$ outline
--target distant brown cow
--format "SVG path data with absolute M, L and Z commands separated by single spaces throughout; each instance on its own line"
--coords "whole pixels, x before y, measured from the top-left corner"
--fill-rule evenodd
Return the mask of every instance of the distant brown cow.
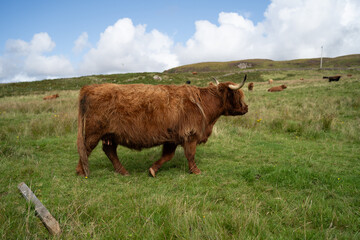
M 79 175 L 89 176 L 88 157 L 101 139 L 103 144 L 103 150 L 114 166 L 115 171 L 123 175 L 129 174 L 120 162 L 116 150 L 118 144 L 132 149 L 139 150 L 163 144 L 162 157 L 150 167 L 149 172 L 154 178 L 161 165 L 172 159 L 179 144 L 183 147 L 187 159 L 190 173 L 200 174 L 201 172 L 196 165 L 194 159 L 197 145 L 206 142 L 212 132 L 212 128 L 220 116 L 231 116 L 242 115 L 248 113 L 248 107 L 244 100 L 244 93 L 240 88 L 245 84 L 246 76 L 240 85 L 230 82 L 211 84 L 203 88 L 191 85 L 157 85 L 135 84 L 126 85 L 108 84 L 92 85 L 83 87 L 80 91 L 79 97 L 78 130 L 77 144 L 80 157 L 76 170 Z
M 276 86 L 269 89 L 268 88 L 268 92 L 276 92 L 281 91 L 287 88 L 287 86 L 286 85 L 282 85 L 280 86 Z
M 269 79 L 268 82 L 270 84 L 274 83 L 273 82 L 273 79 Z
M 248 84 L 248 90 L 251 91 L 253 90 L 254 84 L 253 82 L 252 82 Z
M 197 75 L 197 72 L 192 72 L 193 75 Z
M 49 100 L 58 98 L 60 96 L 57 94 L 53 94 L 55 95 L 50 95 L 43 98 L 43 100 Z

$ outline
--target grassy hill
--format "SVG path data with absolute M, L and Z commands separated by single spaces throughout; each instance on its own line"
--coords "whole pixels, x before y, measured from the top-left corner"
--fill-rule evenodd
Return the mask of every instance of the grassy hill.
M 271 70 L 280 69 L 305 69 L 311 68 L 318 69 L 320 66 L 320 58 L 314 58 L 312 59 L 301 59 L 285 61 L 276 61 L 265 59 L 251 59 L 238 61 L 222 62 L 208 62 L 186 65 L 170 69 L 165 72 L 171 73 L 198 72 L 237 72 L 247 70 L 262 70 L 267 69 Z M 350 55 L 333 58 L 323 58 L 323 68 L 360 68 L 360 54 L 353 54 L 355 55 Z M 240 67 L 245 65 L 247 66 L 245 69 Z
M 60 223 L 62 231 L 61 239 L 359 239 L 360 177 L 360 71 L 356 69 L 346 69 L 348 65 L 355 66 L 353 56 L 336 59 L 345 63 L 337 70 L 298 69 L 248 72 L 248 79 L 256 84 L 253 91 L 244 90 L 249 109 L 247 115 L 235 117 L 221 117 L 215 125 L 208 143 L 198 146 L 195 159 L 203 174 L 196 176 L 188 173 L 186 160 L 182 148 L 178 148 L 174 158 L 163 166 L 154 178 L 148 177 L 148 168 L 160 157 L 161 148 L 157 147 L 137 152 L 118 146 L 118 156 L 131 175 L 126 177 L 115 174 L 112 165 L 98 145 L 90 157 L 90 177 L 86 179 L 76 176 L 75 171 L 78 159 L 76 146 L 77 126 L 77 101 L 79 89 L 86 84 L 109 82 L 121 83 L 182 84 L 190 78 L 192 85 L 206 86 L 213 75 L 221 81 L 239 81 L 244 76 L 243 72 L 221 71 L 199 72 L 196 76 L 189 72 L 141 73 L 104 75 L 23 83 L 0 84 L 0 239 L 59 239 L 50 235 L 34 213 L 34 207 L 23 199 L 17 188 L 19 182 L 25 182 Z M 285 83 L 288 87 L 284 92 L 268 93 L 268 87 Z M 321 76 L 342 74 L 339 82 L 329 82 Z M 42 101 L 43 96 L 58 93 L 60 97 L 51 101 Z M 270 86 L 266 81 L 271 77 L 275 82 Z M 162 80 L 154 80 L 154 75 L 161 76 Z M 263 65 L 271 61 L 259 60 Z
M 134 73 L 103 75 L 85 76 L 74 78 L 68 78 L 53 80 L 48 80 L 19 83 L 0 84 L 0 97 L 21 95 L 34 93 L 43 94 L 48 91 L 71 90 L 79 89 L 85 85 L 99 83 L 112 83 L 127 84 L 138 83 L 161 84 L 182 84 L 191 79 L 194 85 L 205 86 L 212 80 L 212 77 L 216 77 L 223 81 L 231 81 L 235 82 L 240 81 L 245 73 L 248 73 L 249 81 L 258 82 L 264 82 L 271 78 L 275 80 L 294 80 L 302 78 L 313 79 L 320 79 L 325 75 L 329 75 L 340 74 L 344 75 L 356 73 L 360 68 L 360 54 L 356 54 L 334 58 L 323 58 L 323 69 L 318 69 L 319 65 L 320 59 L 302 59 L 286 61 L 275 61 L 263 59 L 259 59 L 225 62 L 210 62 L 200 63 L 182 66 L 165 71 L 162 73 Z M 251 67 L 242 70 L 237 66 L 242 63 L 251 64 Z M 160 76 L 162 80 L 156 80 L 152 77 L 156 75 Z M 192 72 L 198 72 L 194 76 Z

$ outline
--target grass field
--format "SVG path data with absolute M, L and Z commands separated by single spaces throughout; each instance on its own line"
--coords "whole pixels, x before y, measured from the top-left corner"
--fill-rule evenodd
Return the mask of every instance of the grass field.
M 241 79 L 238 74 L 227 74 L 223 72 L 209 72 L 192 75 L 188 73 L 161 73 L 162 81 L 155 81 L 152 77 L 156 73 L 145 73 L 96 76 L 69 79 L 0 85 L 0 239 L 45 239 L 52 238 L 34 213 L 34 207 L 23 199 L 16 186 L 21 182 L 25 182 L 60 223 L 62 231 L 61 239 L 360 239 L 360 71 L 293 70 L 249 73 L 249 81 L 255 82 L 254 91 L 244 90 L 249 108 L 248 114 L 240 117 L 221 117 L 216 124 L 212 135 L 207 143 L 197 148 L 196 161 L 202 175 L 192 175 L 187 173 L 187 161 L 180 147 L 173 160 L 165 164 L 154 179 L 148 176 L 148 169 L 160 156 L 161 149 L 157 147 L 137 152 L 119 146 L 118 151 L 120 159 L 131 175 L 127 177 L 115 174 L 111 163 L 98 145 L 90 158 L 91 176 L 87 179 L 76 176 L 75 169 L 78 159 L 76 147 L 77 115 L 77 98 L 80 87 L 85 84 L 105 82 L 127 83 L 180 84 L 191 78 L 193 85 L 205 86 L 214 75 L 221 81 Z M 267 93 L 268 84 L 264 81 L 270 78 L 275 79 L 274 85 L 286 84 L 288 88 L 280 93 Z M 343 74 L 341 81 L 329 83 L 321 76 Z M 60 98 L 50 101 L 43 101 L 42 96 L 59 93 Z M 349 71 L 352 77 L 345 76 Z

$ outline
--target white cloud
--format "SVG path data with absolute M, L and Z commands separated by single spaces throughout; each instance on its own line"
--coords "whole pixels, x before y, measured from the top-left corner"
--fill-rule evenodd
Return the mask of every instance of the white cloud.
M 222 61 L 233 60 L 243 58 L 251 58 L 263 39 L 261 28 L 254 25 L 253 22 L 235 13 L 220 13 L 218 18 L 219 26 L 213 24 L 205 20 L 195 22 L 196 27 L 196 31 L 193 37 L 188 40 L 185 45 L 177 45 L 176 52 L 179 57 L 181 65 L 182 64 L 204 61 Z M 266 56 L 266 51 L 258 56 L 256 57 L 261 57 Z
M 25 73 L 21 72 L 19 73 L 14 74 L 16 75 L 11 75 L 9 79 L 8 77 L 6 81 L 3 82 L 27 82 L 39 80 L 35 77 L 31 77 Z
M 291 1 L 273 0 L 265 13 L 266 20 L 263 23 L 267 39 L 271 44 L 273 52 L 270 56 L 275 59 L 285 59 L 311 57 L 319 56 L 321 46 L 324 45 L 325 53 L 330 57 L 360 52 L 359 44 L 355 44 L 354 39 L 358 39 L 360 35 L 360 21 L 358 20 L 360 16 L 360 3 L 356 1 L 344 0 L 335 0 L 313 1 L 309 0 Z M 349 41 L 353 43 L 348 44 Z
M 173 41 L 168 36 L 156 30 L 150 32 L 146 32 L 146 25 L 140 25 L 134 26 L 130 18 L 119 19 L 114 25 L 108 27 L 101 35 L 96 48 L 92 48 L 85 56 L 79 70 L 83 74 L 127 72 L 152 71 L 162 71 L 168 68 L 174 67 L 178 65 L 177 57 L 172 52 Z
M 55 44 L 47 33 L 38 33 L 33 36 L 32 40 L 28 42 L 21 40 L 8 40 L 6 44 L 5 53 L 0 59 L 0 83 L 5 82 L 32 81 L 37 79 L 52 78 L 64 76 L 68 76 L 74 74 L 73 68 L 69 60 L 62 56 L 47 56 L 43 54 L 51 52 L 54 48 Z
M 11 39 L 7 41 L 6 46 L 6 53 L 11 54 L 18 54 L 22 55 L 33 54 L 39 54 L 52 51 L 55 46 L 55 44 L 47 33 L 39 33 L 34 35 L 32 39 L 29 43 L 22 40 L 15 40 Z
M 30 48 L 31 53 L 38 54 L 40 54 L 46 52 L 51 52 L 55 46 L 55 43 L 51 40 L 50 36 L 46 33 L 37 33 L 39 34 L 35 34 L 32 40 L 31 40 L 29 48 Z
M 205 61 L 222 61 L 252 58 L 267 58 L 278 60 L 318 57 L 320 53 L 320 49 L 323 45 L 326 56 L 332 57 L 360 52 L 360 6 L 360 2 L 353 0 L 326 0 L 322 1 L 302 0 L 293 1 L 281 0 L 273 0 L 264 14 L 265 20 L 255 25 L 252 21 L 241 16 L 236 13 L 219 13 L 218 26 L 207 21 L 197 21 L 195 34 L 183 45 L 178 45 L 176 51 L 181 64 Z
M 24 70 L 27 72 L 31 73 L 31 75 L 38 76 L 38 75 L 43 76 L 55 76 L 68 75 L 73 73 L 71 64 L 65 57 L 61 56 L 49 56 L 49 57 L 41 55 L 32 54 L 27 57 L 25 61 Z
M 83 32 L 77 39 L 74 43 L 75 45 L 73 49 L 73 52 L 77 54 L 81 53 L 84 49 L 91 47 L 91 45 L 88 40 L 88 34 L 85 32 Z

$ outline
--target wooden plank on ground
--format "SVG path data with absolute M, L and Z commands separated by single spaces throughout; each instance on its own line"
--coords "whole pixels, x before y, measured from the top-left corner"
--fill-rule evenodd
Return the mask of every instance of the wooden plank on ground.
M 18 188 L 26 200 L 29 201 L 35 205 L 35 210 L 38 216 L 41 220 L 45 226 L 52 235 L 58 235 L 62 232 L 61 231 L 59 224 L 56 220 L 50 213 L 26 184 L 22 182 L 18 186 Z

